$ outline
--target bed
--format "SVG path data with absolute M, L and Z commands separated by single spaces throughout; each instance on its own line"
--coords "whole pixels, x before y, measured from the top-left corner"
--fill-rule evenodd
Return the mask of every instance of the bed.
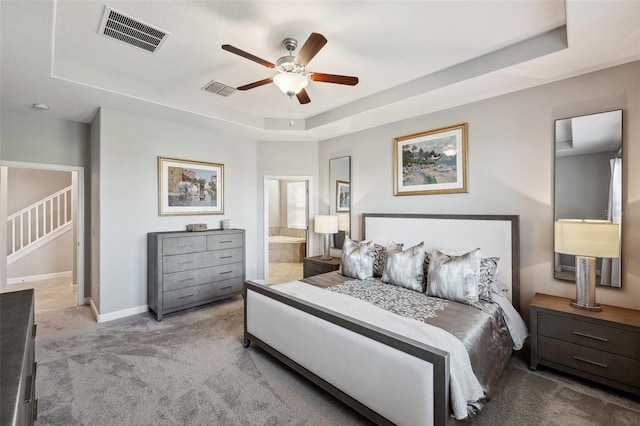
M 499 355 L 486 356 L 472 345 L 460 351 L 461 342 L 435 326 L 400 317 L 367 301 L 357 300 L 333 289 L 359 285 L 333 272 L 305 280 L 308 284 L 297 282 L 271 287 L 249 281 L 245 283 L 245 317 L 244 346 L 255 344 L 377 424 L 445 425 L 453 423 L 456 416 L 460 419 L 460 390 L 475 389 L 475 396 L 468 401 L 463 399 L 470 413 L 481 409 L 485 399 L 478 397 L 478 391 L 490 394 L 511 352 L 510 348 L 501 349 Z M 425 253 L 433 249 L 462 250 L 481 248 L 483 257 L 501 258 L 496 276 L 502 294 L 519 310 L 519 216 L 470 215 L 362 214 L 362 238 L 384 246 L 390 241 L 403 242 L 406 249 L 424 242 Z M 498 358 L 487 374 L 471 374 L 478 383 L 469 384 L 471 379 L 462 373 L 470 369 L 482 370 L 478 363 L 484 358 Z M 447 302 L 454 309 L 463 304 Z

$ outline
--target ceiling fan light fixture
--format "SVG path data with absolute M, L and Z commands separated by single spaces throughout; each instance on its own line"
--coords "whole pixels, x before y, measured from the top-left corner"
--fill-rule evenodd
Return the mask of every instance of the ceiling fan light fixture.
M 273 78 L 273 82 L 277 85 L 280 90 L 288 96 L 293 97 L 308 85 L 309 79 L 308 77 L 302 74 L 295 73 L 289 72 L 285 72 L 277 75 Z

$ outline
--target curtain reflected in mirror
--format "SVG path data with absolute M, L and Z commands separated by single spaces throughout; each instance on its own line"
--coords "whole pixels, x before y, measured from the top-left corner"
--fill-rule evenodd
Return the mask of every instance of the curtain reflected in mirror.
M 620 235 L 622 235 L 622 166 L 622 110 L 614 111 L 556 120 L 555 125 L 555 220 L 564 219 L 584 219 L 607 220 L 620 225 Z M 617 259 L 596 259 L 596 284 L 604 286 L 621 287 L 620 255 Z M 575 256 L 554 253 L 554 277 L 562 280 L 575 281 Z
M 330 189 L 330 215 L 338 215 L 339 219 L 338 233 L 334 235 L 333 242 L 333 247 L 341 250 L 345 235 L 349 235 L 351 224 L 351 200 L 352 196 L 351 191 L 351 163 L 349 155 L 344 157 L 330 159 L 329 187 Z

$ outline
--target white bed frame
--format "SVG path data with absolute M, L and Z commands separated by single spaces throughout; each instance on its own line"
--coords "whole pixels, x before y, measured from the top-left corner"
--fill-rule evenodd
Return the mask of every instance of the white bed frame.
M 451 423 L 449 400 L 449 353 L 356 320 L 297 298 L 285 295 L 261 284 L 247 281 L 245 285 L 245 348 L 252 342 L 377 424 L 443 425 Z M 425 240 L 426 248 L 467 249 L 481 248 L 483 257 L 500 256 L 498 278 L 510 288 L 510 297 L 514 306 L 519 310 L 519 216 L 382 214 L 362 214 L 363 238 L 385 245 L 390 240 L 410 246 Z

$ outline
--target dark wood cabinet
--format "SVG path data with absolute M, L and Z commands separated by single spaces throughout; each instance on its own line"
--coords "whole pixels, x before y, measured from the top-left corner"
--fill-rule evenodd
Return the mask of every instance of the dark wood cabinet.
M 242 294 L 243 284 L 245 277 L 245 232 L 240 228 L 230 230 L 215 230 L 196 232 L 156 232 L 148 234 L 148 307 L 155 312 L 159 321 L 166 314 Z
M 539 364 L 639 395 L 640 395 L 640 311 L 603 305 L 600 313 L 576 308 L 570 306 L 570 299 L 542 294 L 536 294 L 531 305 L 531 354 L 530 367 L 534 370 Z
M 34 290 L 25 290 L 0 294 L 0 425 L 33 425 L 37 417 L 37 401 L 35 397 L 36 374 L 37 366 L 35 359 L 35 343 L 36 327 L 34 321 Z
M 310 257 L 304 258 L 303 263 L 303 274 L 304 278 L 306 278 L 324 273 L 338 270 L 340 265 L 341 259 L 338 257 L 334 257 L 331 259 L 325 260 L 321 259 L 321 256 Z

